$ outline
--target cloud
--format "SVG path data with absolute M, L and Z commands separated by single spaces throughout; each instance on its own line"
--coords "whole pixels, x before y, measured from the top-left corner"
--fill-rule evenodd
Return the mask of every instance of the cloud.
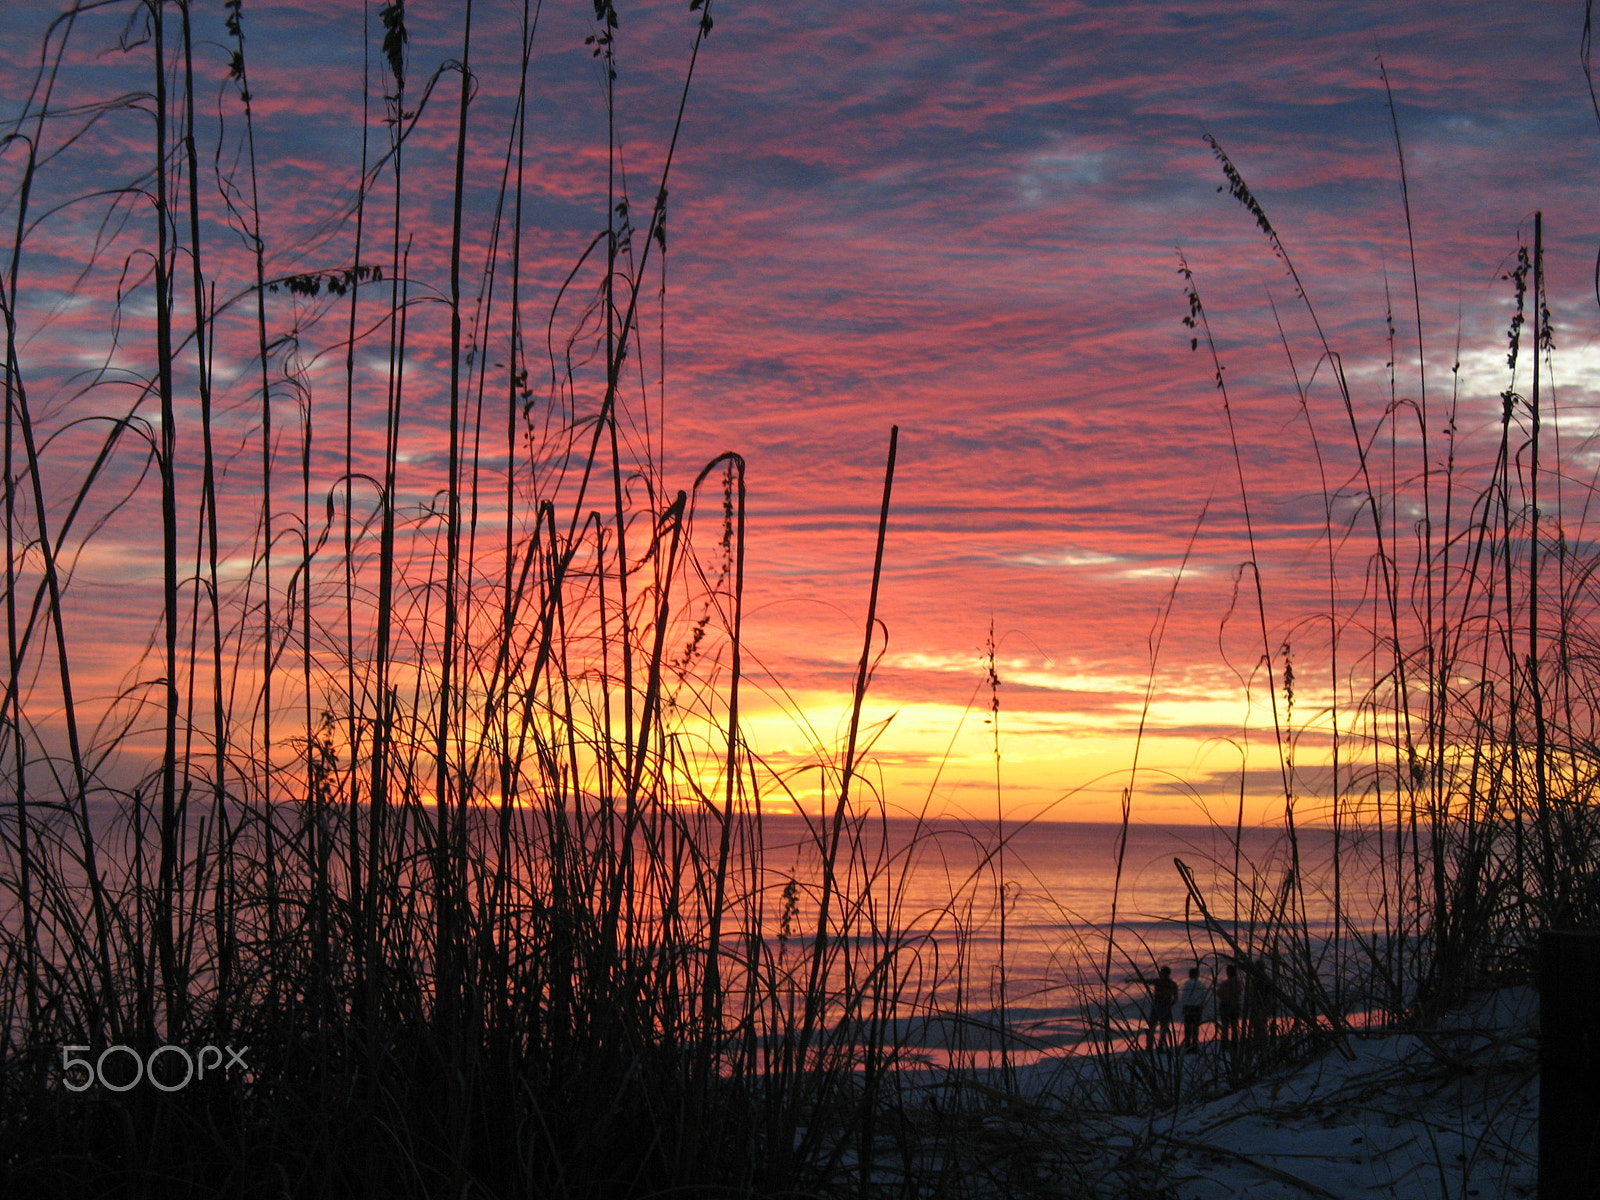
M 1006 694 L 1122 728 L 1153 667 L 1173 725 L 1225 729 L 1218 712 L 1193 710 L 1259 677 L 1258 571 L 1272 649 L 1333 609 L 1349 616 L 1370 593 L 1371 533 L 1362 455 L 1396 448 L 1381 470 L 1413 494 L 1385 513 L 1417 514 L 1424 434 L 1438 470 L 1447 420 L 1461 496 L 1481 492 L 1497 453 L 1511 261 L 1542 207 L 1557 332 L 1555 418 L 1574 478 L 1592 478 L 1600 372 L 1581 322 L 1592 300 L 1593 123 L 1570 15 L 1552 6 L 1260 2 L 864 6 L 830 2 L 726 11 L 697 63 L 668 189 L 667 253 L 652 256 L 619 435 L 625 451 L 656 454 L 667 497 L 720 451 L 738 449 L 748 462 L 748 631 L 769 672 L 801 689 L 849 690 L 868 591 L 889 426 L 902 429 L 878 610 L 894 647 L 877 680 L 888 698 L 963 704 L 990 619 L 1040 647 Z M 407 95 L 419 103 L 396 181 L 380 71 L 363 90 L 360 7 L 260 2 L 245 10 L 265 268 L 270 278 L 382 264 L 385 278 L 356 288 L 356 376 L 343 379 L 350 297 L 267 294 L 269 407 L 261 404 L 249 147 L 219 18 L 199 29 L 200 230 L 218 316 L 209 345 L 227 553 L 248 561 L 262 525 L 261 440 L 271 426 L 276 536 L 316 525 L 349 470 L 370 508 L 390 404 L 401 413 L 399 481 L 420 562 L 433 548 L 425 503 L 447 485 L 452 226 L 461 12 L 456 5 L 416 9 Z M 593 367 L 607 340 L 603 247 L 584 255 L 625 190 L 636 228 L 618 263 L 638 262 L 687 67 L 692 21 L 681 2 L 627 6 L 618 36 L 614 154 L 606 146 L 605 82 L 582 8 L 547 11 L 534 44 L 521 192 L 508 185 L 518 30 L 500 13 L 475 27 L 461 248 L 464 327 L 497 330 L 466 377 L 472 436 L 481 439 L 486 495 L 508 463 L 572 498 L 603 390 Z M 154 418 L 152 277 L 150 47 L 115 48 L 129 9 L 82 16 L 45 123 L 21 268 L 25 379 L 41 416 L 51 496 L 71 497 L 103 444 L 72 423 Z M 94 493 L 116 545 L 156 526 L 160 508 L 132 428 Z M 46 14 L 23 4 L 0 13 L 0 122 L 17 120 L 33 83 Z M 1305 299 L 1224 184 L 1201 132 L 1215 134 L 1249 182 L 1299 269 Z M 185 512 L 198 512 L 198 375 L 187 357 L 177 399 Z M 519 309 L 529 396 L 513 396 L 508 340 L 510 213 L 521 198 Z M 1177 246 L 1192 266 L 1229 389 L 1225 408 L 1206 345 L 1191 352 Z M 15 226 L 23 160 L 18 142 L 0 156 L 0 228 Z M 406 298 L 405 365 L 391 372 L 390 288 Z M 142 651 L 152 608 L 121 605 L 130 659 Z M 180 318 L 193 322 L 187 258 L 174 283 Z M 1413 225 L 1403 214 L 1393 125 L 1400 129 Z M 372 180 L 355 242 L 364 127 Z M 1153 632 L 1177 581 L 1158 655 Z

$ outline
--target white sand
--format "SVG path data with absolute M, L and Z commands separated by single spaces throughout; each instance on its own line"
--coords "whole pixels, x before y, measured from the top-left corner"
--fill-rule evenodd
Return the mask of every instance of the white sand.
M 1156 1195 L 1171 1194 L 1179 1200 L 1287 1200 L 1311 1196 L 1330 1200 L 1381 1197 L 1397 1200 L 1457 1200 L 1532 1197 L 1536 1184 L 1538 1084 L 1535 996 L 1525 989 L 1506 989 L 1487 995 L 1426 1033 L 1363 1033 L 1346 1039 L 1347 1055 L 1335 1049 L 1219 1096 L 1215 1046 L 1196 1056 L 1147 1055 L 1148 1064 L 1190 1076 L 1183 1086 L 1192 1092 L 1206 1087 L 1212 1097 L 1137 1116 L 1105 1114 L 1078 1120 L 1075 1175 L 1094 1189 L 1095 1163 L 1084 1160 L 1083 1143 L 1096 1146 L 1105 1181 L 1138 1179 Z M 1041 1106 L 1083 1085 L 1084 1065 L 1045 1061 L 1025 1070 L 1024 1086 Z

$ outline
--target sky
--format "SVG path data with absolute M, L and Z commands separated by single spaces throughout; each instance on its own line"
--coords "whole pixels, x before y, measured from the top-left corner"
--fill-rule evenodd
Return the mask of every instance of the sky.
M 1545 384 L 1565 535 L 1580 545 L 1595 456 L 1595 183 L 1600 131 L 1580 60 L 1584 5 L 1212 0 L 1208 3 L 713 3 L 670 165 L 667 250 L 650 264 L 640 403 L 627 436 L 654 445 L 672 490 L 728 449 L 747 461 L 746 738 L 776 771 L 796 770 L 842 739 L 861 644 L 891 426 L 900 436 L 877 614 L 883 625 L 863 721 L 875 739 L 865 783 L 895 810 L 1112 820 L 1126 788 L 1139 821 L 1272 820 L 1285 803 L 1276 709 L 1312 797 L 1328 718 L 1341 694 L 1328 659 L 1328 613 L 1359 616 L 1370 556 L 1352 493 L 1355 437 L 1395 447 L 1396 530 L 1413 514 L 1424 427 L 1437 470 L 1450 404 L 1465 491 L 1480 489 L 1498 434 L 1517 248 L 1544 212 L 1545 273 L 1556 347 Z M 29 1 L 0 12 L 0 118 L 15 132 L 45 46 L 66 46 L 31 207 L 18 316 L 59 506 L 91 467 L 106 413 L 149 412 L 134 333 L 150 323 L 138 201 L 110 191 L 150 172 L 149 107 L 150 56 L 138 5 L 96 5 L 44 41 L 57 6 Z M 336 269 L 353 261 L 352 199 L 361 170 L 363 37 L 379 78 L 378 5 L 247 2 L 241 7 L 268 275 Z M 534 35 L 523 230 L 525 307 L 552 330 L 586 329 L 561 285 L 607 217 L 605 80 L 591 4 L 545 3 Z M 95 487 L 104 525 L 75 561 L 73 647 L 101 669 L 94 696 L 130 695 L 147 682 L 151 614 L 159 611 L 160 549 L 135 454 L 122 454 Z M 407 218 L 419 294 L 445 298 L 463 2 L 408 4 L 408 96 L 445 65 L 405 148 Z M 688 4 L 618 2 L 614 49 L 617 168 L 641 226 L 659 182 L 699 17 Z M 244 128 L 222 4 L 194 3 L 199 141 L 216 185 L 203 199 L 218 286 L 242 339 L 249 330 Z M 481 276 L 513 108 L 518 3 L 474 6 L 465 257 Z M 279 294 L 272 315 L 299 353 L 279 421 L 343 404 L 340 323 L 329 302 Z M 438 385 L 444 305 L 418 306 L 404 487 L 425 498 L 439 483 Z M 260 426 L 248 349 L 218 344 L 219 432 L 242 479 Z M 1225 151 L 1270 219 L 1300 285 L 1234 196 L 1207 136 Z M 323 436 L 308 461 L 311 495 L 337 491 L 340 433 Z M 1 223 L 17 222 L 24 155 L 7 146 Z M 381 395 L 382 343 L 362 344 L 362 394 Z M 366 121 L 372 158 L 388 138 L 376 85 Z M 354 424 L 370 461 L 380 427 L 375 400 Z M 818 776 L 792 775 L 797 802 L 816 805 Z M 1350 413 L 1331 383 L 1335 360 L 1351 384 Z M 1326 521 L 1341 531 L 1330 585 Z M 1193 283 L 1205 322 L 1187 327 Z M 390 261 L 377 232 L 367 261 Z

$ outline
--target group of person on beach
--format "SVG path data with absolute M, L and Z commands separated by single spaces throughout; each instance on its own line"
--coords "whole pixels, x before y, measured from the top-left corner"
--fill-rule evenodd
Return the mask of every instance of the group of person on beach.
M 1198 966 L 1190 968 L 1182 987 L 1174 980 L 1171 966 L 1162 965 L 1154 980 L 1139 979 L 1150 990 L 1150 1004 L 1146 1040 L 1146 1049 L 1159 1045 L 1169 1048 L 1174 1045 L 1173 1017 L 1175 1007 L 1181 1012 L 1183 1027 L 1182 1050 L 1192 1051 L 1198 1048 L 1207 1005 L 1213 992 L 1202 979 Z M 1216 983 L 1214 992 L 1216 1021 L 1224 1047 L 1234 1046 L 1239 1042 L 1241 1021 L 1245 1006 L 1245 983 L 1235 963 L 1226 964 L 1224 978 Z M 1266 1013 L 1264 994 L 1253 1007 L 1259 1016 Z

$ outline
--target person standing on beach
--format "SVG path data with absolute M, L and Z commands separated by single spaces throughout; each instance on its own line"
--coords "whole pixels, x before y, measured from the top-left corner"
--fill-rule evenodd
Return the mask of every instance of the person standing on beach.
M 1275 1035 L 1275 990 L 1270 969 L 1267 961 L 1253 962 L 1247 959 L 1244 964 L 1249 976 L 1249 982 L 1246 990 L 1243 1016 L 1247 1036 L 1255 1043 L 1264 1044 Z
M 1158 1038 L 1163 1047 L 1170 1047 L 1173 1041 L 1172 1026 L 1172 1012 L 1179 993 L 1178 985 L 1171 977 L 1171 967 L 1163 965 L 1159 968 L 1158 977 L 1153 983 L 1146 983 L 1151 991 L 1151 1004 L 1147 1037 L 1147 1049 L 1153 1048 Z
M 1239 1036 L 1239 1024 L 1242 1008 L 1243 984 L 1235 964 L 1229 963 L 1226 968 L 1225 977 L 1216 987 L 1216 1016 L 1220 1029 L 1221 1039 L 1225 1045 L 1236 1044 Z
M 1206 985 L 1201 980 L 1198 966 L 1188 971 L 1188 977 L 1183 986 L 1180 1000 L 1184 1022 L 1183 1048 L 1187 1051 L 1197 1049 L 1207 993 Z

